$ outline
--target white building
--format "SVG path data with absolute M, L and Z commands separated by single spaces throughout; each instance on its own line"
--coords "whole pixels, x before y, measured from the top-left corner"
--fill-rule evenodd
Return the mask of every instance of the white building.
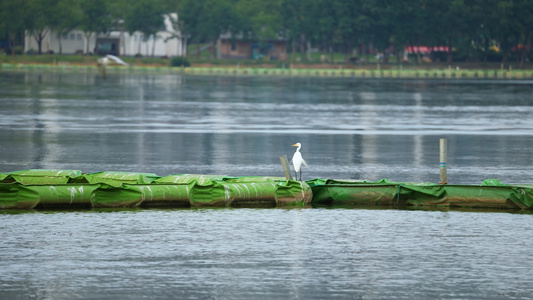
M 62 54 L 85 54 L 87 50 L 87 43 L 89 43 L 89 52 L 94 53 L 96 43 L 97 55 L 110 54 L 121 56 L 134 56 L 139 54 L 142 56 L 153 56 L 160 57 L 164 56 L 168 57 L 181 56 L 185 55 L 185 48 L 182 40 L 178 32 L 172 27 L 172 20 L 177 21 L 177 14 L 174 13 L 164 16 L 165 31 L 161 31 L 156 34 L 155 41 L 153 35 L 145 41 L 141 32 L 134 32 L 131 36 L 128 32 L 112 31 L 107 34 L 98 34 L 98 39 L 94 33 L 87 38 L 82 30 L 75 29 L 61 36 L 56 32 L 49 29 L 42 42 L 42 53 L 52 52 L 56 54 L 60 53 L 60 44 L 61 42 Z M 26 32 L 25 39 L 25 52 L 32 52 L 36 53 L 38 50 L 38 44 L 33 35 Z

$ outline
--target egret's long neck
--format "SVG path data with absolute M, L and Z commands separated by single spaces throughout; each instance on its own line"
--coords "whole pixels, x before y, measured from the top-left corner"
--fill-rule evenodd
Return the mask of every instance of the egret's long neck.
M 301 147 L 302 146 L 298 146 L 296 152 L 299 152 Z

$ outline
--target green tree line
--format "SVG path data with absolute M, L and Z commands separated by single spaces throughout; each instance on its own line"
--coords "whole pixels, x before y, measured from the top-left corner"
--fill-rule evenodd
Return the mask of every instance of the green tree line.
M 0 5 L 0 39 L 8 40 L 11 46 L 22 43 L 22 34 L 27 29 L 39 42 L 50 28 L 60 33 L 64 33 L 76 28 L 83 30 L 88 38 L 92 34 L 120 30 L 129 32 L 140 31 L 147 38 L 163 28 L 163 14 L 176 11 L 180 17 L 174 25 L 188 44 L 214 43 L 221 34 L 231 34 L 234 38 L 251 40 L 259 42 L 282 38 L 287 40 L 291 60 L 297 52 L 309 55 L 311 49 L 318 49 L 323 53 L 343 53 L 346 61 L 355 55 L 362 57 L 378 52 L 384 54 L 385 61 L 391 57 L 398 58 L 407 46 L 445 46 L 454 50 L 443 54 L 442 60 L 450 62 L 455 59 L 487 61 L 496 51 L 504 64 L 512 58 L 523 63 L 531 54 L 530 49 L 520 45 L 531 45 L 533 22 L 533 1 L 527 0 L 301 0 L 141 0 L 134 1 L 119 0 L 1 0 Z

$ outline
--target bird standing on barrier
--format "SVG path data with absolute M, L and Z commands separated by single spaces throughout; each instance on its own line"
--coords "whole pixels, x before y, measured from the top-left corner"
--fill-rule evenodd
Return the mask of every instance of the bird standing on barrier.
M 301 167 L 303 163 L 306 166 L 308 166 L 304 159 L 303 158 L 301 153 L 300 152 L 301 147 L 301 143 L 297 143 L 291 146 L 297 146 L 297 148 L 291 160 L 292 164 L 293 163 L 295 174 L 296 179 L 298 178 L 297 173 L 300 173 L 300 181 L 303 179 L 301 178 L 302 174 Z

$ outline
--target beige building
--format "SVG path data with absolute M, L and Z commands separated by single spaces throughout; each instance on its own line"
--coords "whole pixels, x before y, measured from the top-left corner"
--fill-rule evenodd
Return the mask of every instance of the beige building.
M 134 55 L 165 57 L 183 56 L 186 50 L 178 32 L 172 27 L 172 19 L 177 20 L 177 14 L 173 13 L 165 16 L 165 24 L 166 30 L 158 32 L 155 37 L 151 36 L 145 41 L 141 32 L 134 32 L 131 36 L 128 32 L 112 31 L 106 34 L 91 34 L 88 38 L 83 31 L 76 29 L 62 35 L 50 29 L 45 36 L 42 43 L 42 52 L 47 53 L 52 52 L 58 54 L 61 49 L 62 54 L 85 54 L 88 48 L 91 54 L 94 54 L 96 48 L 97 55 L 113 54 L 119 56 L 136 56 Z M 34 37 L 30 34 L 26 32 L 25 41 L 25 53 L 38 51 L 38 44 Z
M 219 59 L 254 59 L 277 60 L 286 60 L 287 54 L 286 40 L 279 38 L 279 39 L 256 41 L 248 41 L 238 37 L 233 39 L 228 33 L 224 35 L 221 35 L 217 42 L 217 46 L 218 50 L 217 55 Z

